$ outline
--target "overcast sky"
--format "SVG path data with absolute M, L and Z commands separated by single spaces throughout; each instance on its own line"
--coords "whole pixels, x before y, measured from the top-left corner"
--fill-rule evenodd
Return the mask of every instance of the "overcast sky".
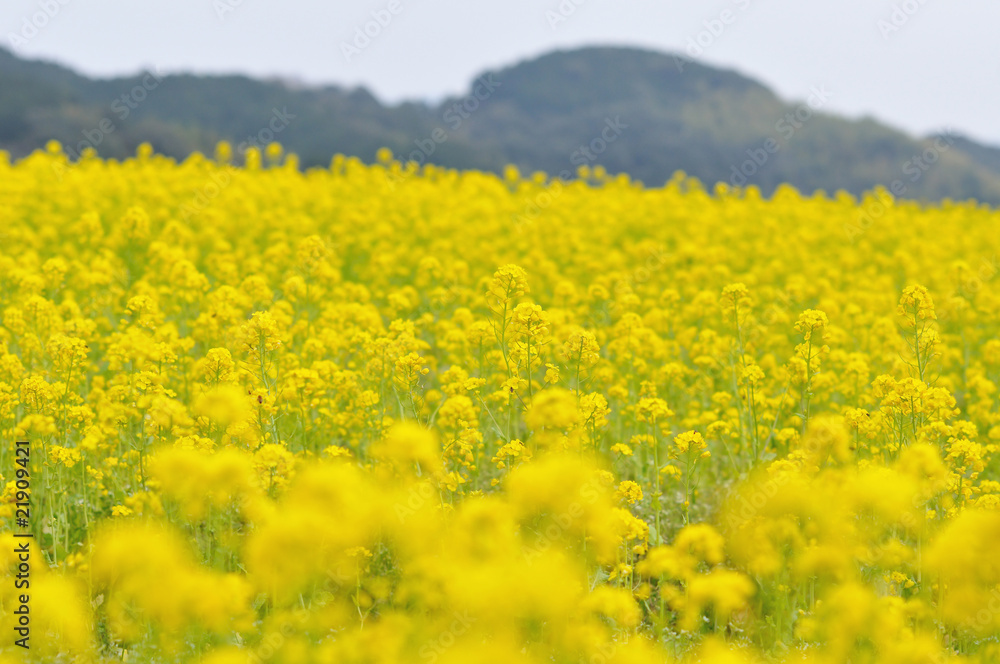
M 0 43 L 24 56 L 50 58 L 92 75 L 110 76 L 148 68 L 209 73 L 230 72 L 290 77 L 311 83 L 363 84 L 384 101 L 435 99 L 464 90 L 474 75 L 555 49 L 594 44 L 635 45 L 667 51 L 685 51 L 700 40 L 695 59 L 704 63 L 734 68 L 771 86 L 786 99 L 806 99 L 811 86 L 824 85 L 833 94 L 827 109 L 852 116 L 870 115 L 919 135 L 949 127 L 978 139 L 1000 145 L 1000 1 L 987 0 L 504 0 L 496 2 L 448 0 L 181 0 L 1 0 L 0 5 Z M 380 17 L 385 25 L 368 25 L 375 38 L 355 42 L 358 29 Z

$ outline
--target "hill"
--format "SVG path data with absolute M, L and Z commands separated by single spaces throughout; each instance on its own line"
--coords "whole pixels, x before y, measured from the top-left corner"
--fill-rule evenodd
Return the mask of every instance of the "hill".
M 783 100 L 762 84 L 735 71 L 705 66 L 677 56 L 639 49 L 597 47 L 555 52 L 477 77 L 465 93 L 434 106 L 418 102 L 384 105 L 366 90 L 332 86 L 312 88 L 242 76 L 161 75 L 154 72 L 112 79 L 90 79 L 54 63 L 26 60 L 0 48 L 0 147 L 18 158 L 57 138 L 72 155 L 91 145 L 108 158 L 131 155 L 140 142 L 149 141 L 157 151 L 181 158 L 194 151 L 209 152 L 223 138 L 237 145 L 278 140 L 307 166 L 327 165 L 335 152 L 372 160 L 378 147 L 388 147 L 401 157 L 453 167 L 499 170 L 509 162 L 524 170 L 569 175 L 582 165 L 599 165 L 614 173 L 624 172 L 649 185 L 659 185 L 680 169 L 708 183 L 757 184 L 766 194 L 785 181 L 804 191 L 843 189 L 856 194 L 878 185 L 893 186 L 905 197 L 934 200 L 974 198 L 1000 204 L 1000 150 L 957 135 L 916 138 L 872 119 L 850 120 L 825 110 L 832 95 L 821 87 L 812 88 L 804 100 Z

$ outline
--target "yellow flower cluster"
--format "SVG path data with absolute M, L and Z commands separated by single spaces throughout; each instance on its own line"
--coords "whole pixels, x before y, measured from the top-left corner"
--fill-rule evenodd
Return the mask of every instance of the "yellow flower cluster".
M 55 145 L 15 163 L 0 151 L 0 594 L 0 633 L 13 635 L 19 598 L 15 503 L 30 498 L 32 650 L 0 642 L 0 661 L 173 662 L 212 664 L 339 662 L 786 662 L 836 663 L 993 662 L 1000 660 L 1000 465 L 1000 284 L 995 283 L 998 213 L 977 204 L 892 202 L 888 192 L 803 196 L 786 186 L 765 201 L 756 189 L 708 191 L 682 174 L 656 189 L 585 167 L 574 182 L 551 181 L 543 174 L 459 172 L 398 163 L 383 151 L 374 166 L 338 155 L 327 168 L 302 172 L 278 147 L 250 154 L 244 169 L 228 165 L 229 146 L 176 163 L 143 146 L 134 158 L 117 163 L 86 154 L 74 164 Z M 31 443 L 31 494 L 16 483 L 14 440 Z M 859 231 L 858 219 L 877 202 L 881 215 Z

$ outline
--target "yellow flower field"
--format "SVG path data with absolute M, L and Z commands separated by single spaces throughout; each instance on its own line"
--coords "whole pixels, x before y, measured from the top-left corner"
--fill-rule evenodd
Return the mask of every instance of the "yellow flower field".
M 1000 484 L 996 456 L 1000 435 L 1000 280 L 996 279 L 1000 214 L 971 202 L 922 206 L 875 191 L 860 202 L 846 194 L 805 196 L 787 187 L 765 201 L 755 189 L 710 191 L 682 174 L 656 190 L 588 168 L 571 182 L 507 170 L 503 176 L 401 165 L 383 150 L 374 166 L 344 156 L 306 173 L 274 144 L 234 168 L 228 146 L 177 163 L 144 147 L 122 164 L 88 154 L 74 164 L 54 145 L 15 164 L 0 152 L 0 417 L 1 662 L 195 662 L 211 664 L 338 662 L 531 663 L 755 662 L 888 663 L 996 662 L 1000 656 Z M 17 645 L 19 617 L 21 564 L 30 566 L 30 650 Z M 30 524 L 18 526 L 18 503 L 30 503 Z

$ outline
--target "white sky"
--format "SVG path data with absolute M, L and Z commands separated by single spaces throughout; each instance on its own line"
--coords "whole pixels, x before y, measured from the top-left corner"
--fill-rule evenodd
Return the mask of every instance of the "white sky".
M 681 49 L 728 9 L 719 35 L 701 35 L 707 46 L 698 61 L 737 69 L 769 85 L 787 99 L 805 99 L 811 86 L 825 85 L 834 95 L 826 109 L 852 116 L 870 115 L 919 135 L 946 127 L 1000 145 L 1000 38 L 1000 2 L 989 0 L 479 0 L 279 0 L 2 0 L 0 7 L 0 43 L 10 48 L 12 34 L 22 39 L 26 21 L 46 24 L 15 50 L 22 55 L 52 59 L 92 75 L 117 75 L 155 67 L 168 72 L 239 73 L 292 77 L 311 83 L 362 84 L 384 101 L 437 98 L 464 90 L 471 79 L 485 69 L 504 66 L 555 48 L 597 44 L 633 45 L 667 51 Z M 341 45 L 353 41 L 355 30 L 391 4 L 398 10 L 376 38 L 348 62 Z M 546 12 L 558 12 L 560 6 L 575 9 L 565 21 L 551 27 Z M 879 21 L 890 21 L 897 7 L 898 31 L 880 30 Z M 47 6 L 52 18 L 39 14 Z

